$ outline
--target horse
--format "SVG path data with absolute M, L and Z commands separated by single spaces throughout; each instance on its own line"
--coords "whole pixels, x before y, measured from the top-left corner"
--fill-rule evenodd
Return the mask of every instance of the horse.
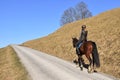
M 75 49 L 76 47 L 76 53 L 78 57 L 78 60 L 79 66 L 81 69 L 82 71 L 83 69 L 84 64 L 85 66 L 84 61 L 82 57 L 84 54 L 89 61 L 88 69 L 88 73 L 92 73 L 91 72 L 96 70 L 94 70 L 95 68 L 95 64 L 96 66 L 96 67 L 100 67 L 100 63 L 99 56 L 97 48 L 96 43 L 92 41 L 87 41 L 83 42 L 81 46 L 79 47 L 81 48 L 77 48 L 77 44 L 78 40 L 77 38 L 72 38 L 73 46 Z M 92 57 L 90 55 L 91 53 Z

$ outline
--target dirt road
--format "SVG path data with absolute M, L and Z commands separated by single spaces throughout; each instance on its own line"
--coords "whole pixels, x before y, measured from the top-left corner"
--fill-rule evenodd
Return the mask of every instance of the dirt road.
M 14 45 L 12 45 L 12 46 L 16 52 L 20 59 L 20 60 L 26 68 L 26 69 L 29 73 L 30 77 L 31 75 L 32 80 L 116 80 L 113 77 L 107 76 L 100 73 L 93 73 L 89 74 L 85 68 L 84 71 L 80 71 L 80 69 L 75 67 L 77 66 L 76 65 L 72 63 L 68 62 L 53 56 L 51 56 L 42 52 L 25 47 Z

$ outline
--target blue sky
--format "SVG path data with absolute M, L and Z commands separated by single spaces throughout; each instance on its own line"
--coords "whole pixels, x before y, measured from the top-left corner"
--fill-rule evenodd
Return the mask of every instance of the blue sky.
M 46 36 L 51 33 L 55 31 L 60 28 L 60 18 L 64 11 L 65 10 L 71 7 L 73 7 L 78 3 L 82 1 L 83 1 L 88 5 L 88 9 L 91 11 L 94 16 L 107 10 L 111 10 L 111 9 L 120 7 L 120 0 L 0 0 L 0 48 L 4 47 L 10 44 L 20 44 L 26 41 L 32 40 L 38 38 L 42 38 L 40 37 Z

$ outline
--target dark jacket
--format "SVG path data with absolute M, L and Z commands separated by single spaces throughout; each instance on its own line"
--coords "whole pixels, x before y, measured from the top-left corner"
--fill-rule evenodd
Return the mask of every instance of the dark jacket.
M 87 41 L 87 37 L 88 31 L 86 31 L 82 30 L 81 35 L 79 38 L 79 42 Z
M 82 30 L 81 34 L 80 35 L 79 40 L 76 45 L 79 49 L 80 46 L 80 43 L 82 43 L 86 41 L 87 41 L 87 37 L 88 31 Z
M 82 30 L 81 34 L 80 35 L 79 40 L 76 45 L 78 53 L 79 52 L 80 53 L 79 49 L 77 48 L 80 48 L 81 44 L 86 41 L 87 41 L 87 37 L 88 31 Z

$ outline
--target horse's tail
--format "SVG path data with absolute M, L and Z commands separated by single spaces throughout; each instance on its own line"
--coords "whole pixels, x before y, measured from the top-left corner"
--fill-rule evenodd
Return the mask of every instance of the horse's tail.
M 100 63 L 99 56 L 96 44 L 97 43 L 93 42 L 93 51 L 92 55 L 93 59 L 93 65 L 95 62 L 96 66 L 96 67 L 100 67 Z

